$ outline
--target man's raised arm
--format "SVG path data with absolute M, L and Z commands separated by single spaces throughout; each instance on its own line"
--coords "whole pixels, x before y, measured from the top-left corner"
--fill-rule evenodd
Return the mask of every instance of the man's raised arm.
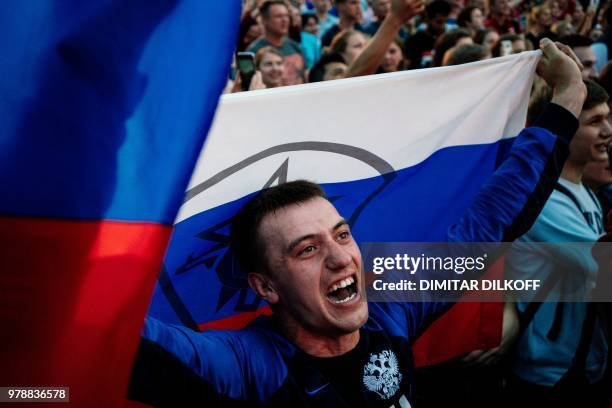
M 353 77 L 374 74 L 381 63 L 390 45 L 398 34 L 400 29 L 404 22 L 415 16 L 424 10 L 424 4 L 423 0 L 392 0 L 392 8 L 374 36 L 368 43 L 357 59 L 350 65 L 346 77 Z
M 538 65 L 537 72 L 553 90 L 552 102 L 531 127 L 524 129 L 514 142 L 512 150 L 508 158 L 494 174 L 478 194 L 473 204 L 460 221 L 449 230 L 448 240 L 458 242 L 511 242 L 527 231 L 535 221 L 551 193 L 558 178 L 569 153 L 569 144 L 578 127 L 577 118 L 581 111 L 586 95 L 586 88 L 581 78 L 579 62 L 569 47 L 544 38 L 540 44 L 543 55 Z

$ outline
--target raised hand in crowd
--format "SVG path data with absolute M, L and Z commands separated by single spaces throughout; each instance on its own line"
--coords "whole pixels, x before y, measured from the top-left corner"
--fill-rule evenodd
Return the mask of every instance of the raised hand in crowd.
M 267 88 L 263 81 L 261 71 L 256 71 L 251 80 L 248 91 L 265 89 Z M 242 90 L 241 85 L 242 87 L 242 82 L 239 71 L 236 73 L 236 79 L 233 84 L 232 93 L 241 92 Z
M 387 16 L 374 36 L 359 56 L 349 67 L 346 77 L 352 77 L 373 74 L 381 63 L 390 45 L 398 34 L 400 29 L 405 21 L 421 13 L 425 9 L 425 4 L 423 0 L 392 0 L 391 11 Z
M 582 65 L 570 47 L 558 42 L 555 43 L 548 38 L 544 38 L 540 43 L 540 47 L 543 53 L 542 57 L 538 65 L 537 70 L 538 75 L 553 89 L 553 96 L 552 101 L 568 110 L 578 117 L 582 108 L 583 103 L 586 97 L 586 89 L 581 76 Z

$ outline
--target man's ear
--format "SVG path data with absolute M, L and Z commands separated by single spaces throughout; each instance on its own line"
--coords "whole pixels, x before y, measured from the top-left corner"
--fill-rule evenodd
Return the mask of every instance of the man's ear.
M 249 285 L 255 292 L 258 296 L 265 300 L 270 304 L 276 304 L 279 300 L 279 296 L 271 282 L 269 278 L 263 274 L 259 273 L 248 273 L 248 281 Z

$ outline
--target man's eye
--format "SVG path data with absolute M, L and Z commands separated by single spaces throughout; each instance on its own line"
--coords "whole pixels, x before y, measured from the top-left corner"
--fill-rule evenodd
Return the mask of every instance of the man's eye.
M 350 237 L 350 233 L 348 231 L 344 231 L 339 233 L 338 238 L 340 240 L 345 240 L 349 238 Z
M 306 246 L 302 251 L 300 251 L 299 255 L 307 255 L 315 251 L 316 247 L 312 245 L 308 245 L 310 246 Z

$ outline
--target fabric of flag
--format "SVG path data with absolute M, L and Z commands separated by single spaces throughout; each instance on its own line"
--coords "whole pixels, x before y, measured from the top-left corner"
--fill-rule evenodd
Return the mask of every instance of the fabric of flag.
M 230 95 L 222 98 L 211 132 L 197 165 L 179 215 L 150 310 L 151 315 L 166 322 L 182 324 L 197 330 L 212 328 L 239 328 L 258 314 L 269 313 L 269 309 L 249 290 L 243 273 L 228 249 L 229 226 L 232 215 L 252 194 L 277 183 L 302 178 L 321 183 L 334 204 L 348 221 L 358 242 L 444 241 L 447 229 L 454 224 L 468 207 L 481 186 L 504 158 L 512 138 L 524 127 L 529 93 L 538 55 L 538 51 L 459 66 L 388 74 Z M 442 355 L 425 344 L 420 351 L 428 355 L 416 361 L 422 364 L 436 362 L 470 350 L 497 345 L 501 332 L 501 305 L 493 305 L 475 337 L 457 341 L 455 346 L 445 341 Z M 470 331 L 469 325 L 478 325 L 482 306 L 462 304 L 450 316 L 459 316 L 460 333 Z
M 122 406 L 139 335 L 178 209 L 214 115 L 220 93 L 226 83 L 240 16 L 241 0 L 207 1 L 189 0 L 5 1 L 0 13 L 2 61 L 0 73 L 0 255 L 0 386 L 68 386 L 74 406 Z

